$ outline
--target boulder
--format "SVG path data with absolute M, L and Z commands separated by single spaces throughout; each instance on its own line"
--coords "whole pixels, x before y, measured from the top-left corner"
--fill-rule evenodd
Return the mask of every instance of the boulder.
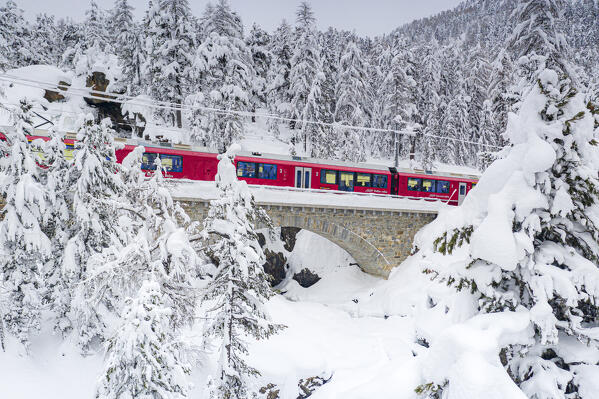
M 296 237 L 300 230 L 302 229 L 294 227 L 281 227 L 280 237 L 284 244 L 284 248 L 289 252 L 293 251 L 296 241 Z
M 88 87 L 95 91 L 106 92 L 107 88 L 110 83 L 106 76 L 103 72 L 91 72 L 93 73 L 86 78 L 86 87 Z M 86 97 L 85 100 L 89 105 L 95 105 L 107 103 L 101 98 L 111 99 L 115 99 L 115 96 L 93 93 L 94 98 L 90 98 Z
M 304 399 L 310 397 L 315 390 L 330 381 L 332 377 L 332 374 L 329 378 L 325 378 L 318 376 L 310 377 L 305 379 L 301 379 L 298 383 L 299 391 L 300 389 L 300 394 L 296 399 Z
M 114 129 L 118 131 L 133 132 L 139 137 L 143 137 L 146 121 L 144 117 L 138 113 L 123 115 L 121 104 L 109 100 L 117 99 L 117 95 L 124 94 L 124 91 L 116 91 L 105 94 L 93 93 L 94 98 L 84 97 L 86 103 L 98 109 L 98 119 L 108 118 L 112 121 Z M 92 72 L 86 79 L 86 86 L 92 90 L 102 92 L 106 92 L 109 85 L 110 81 L 103 72 Z
M 294 274 L 293 279 L 298 282 L 299 285 L 305 288 L 308 288 L 317 283 L 321 278 L 315 273 L 304 267 L 299 273 Z
M 265 273 L 271 277 L 271 286 L 275 286 L 281 283 L 286 278 L 286 270 L 288 269 L 287 260 L 283 253 L 273 251 L 267 248 L 266 247 L 266 242 L 265 237 L 262 233 L 258 233 L 258 242 L 265 254 L 266 262 L 263 266 Z
M 262 397 L 265 399 L 280 399 L 279 392 L 280 394 L 280 389 L 275 385 L 271 383 L 270 383 L 264 387 L 260 388 L 259 393 L 263 395 Z
M 44 98 L 49 102 L 57 102 L 62 101 L 66 98 L 63 94 L 58 91 L 48 90 L 46 89 L 44 94 Z M 62 81 L 59 81 L 58 86 L 59 84 L 59 90 L 61 91 L 65 91 L 67 90 L 65 86 L 70 86 L 70 84 L 66 82 Z
M 264 270 L 271 278 L 270 282 L 273 287 L 279 284 L 284 280 L 286 276 L 287 264 L 287 260 L 283 254 L 279 252 L 274 252 L 265 247 L 264 252 L 266 258 L 266 262 L 264 265 Z

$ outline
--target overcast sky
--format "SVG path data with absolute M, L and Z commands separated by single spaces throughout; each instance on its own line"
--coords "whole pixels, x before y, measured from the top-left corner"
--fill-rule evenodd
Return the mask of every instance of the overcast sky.
M 389 32 L 396 27 L 412 20 L 432 15 L 454 7 L 462 0 L 313 0 L 309 2 L 313 5 L 319 27 L 325 30 L 329 25 L 342 29 L 353 30 L 362 35 L 376 35 Z M 246 27 L 256 22 L 269 31 L 278 25 L 283 18 L 291 22 L 295 21 L 294 11 L 301 0 L 230 0 L 233 9 L 239 13 Z M 79 20 L 83 20 L 85 10 L 89 4 L 89 0 L 14 0 L 20 8 L 24 9 L 28 19 L 33 19 L 36 14 L 44 12 L 58 16 L 69 16 Z M 137 17 L 141 18 L 148 4 L 148 0 L 130 0 L 131 4 L 136 8 L 135 13 Z M 201 14 L 209 0 L 190 0 L 189 2 L 195 15 Z M 114 2 L 110 0 L 96 0 L 101 8 L 111 8 Z M 1 5 L 7 0 L 0 0 Z

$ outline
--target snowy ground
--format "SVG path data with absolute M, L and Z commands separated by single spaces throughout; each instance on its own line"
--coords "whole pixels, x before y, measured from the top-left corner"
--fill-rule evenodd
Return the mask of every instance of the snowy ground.
M 435 331 L 439 325 L 430 326 L 431 310 L 419 300 L 422 296 L 416 283 L 423 278 L 408 267 L 398 271 L 393 281 L 384 281 L 362 273 L 356 266 L 350 265 L 353 261 L 349 255 L 323 238 L 302 230 L 298 235 L 296 245 L 288 261 L 295 271 L 307 267 L 316 272 L 322 279 L 310 288 L 302 288 L 293 280 L 286 281 L 278 288 L 286 294 L 274 297 L 267 306 L 274 321 L 288 326 L 283 332 L 267 341 L 256 342 L 251 345 L 250 363 L 264 373 L 256 383 L 261 386 L 271 383 L 279 385 L 282 399 L 294 399 L 298 396 L 297 380 L 313 376 L 332 377 L 328 383 L 314 393 L 313 398 L 416 398 L 414 389 L 420 382 L 419 355 L 427 350 L 416 342 L 421 333 L 419 326 L 426 326 L 426 330 Z M 48 399 L 92 399 L 96 381 L 102 368 L 101 356 L 81 357 L 72 342 L 62 342 L 47 331 L 34 341 L 31 357 L 27 358 L 17 352 L 18 344 L 9 341 L 7 353 L 0 353 L 0 398 L 21 399 L 41 398 Z M 191 375 L 195 385 L 193 397 L 202 397 L 206 371 L 211 361 L 209 357 Z M 200 337 L 199 331 L 191 331 L 188 336 Z M 396 284 L 401 281 L 411 281 L 411 284 Z M 416 318 L 414 311 L 420 309 Z

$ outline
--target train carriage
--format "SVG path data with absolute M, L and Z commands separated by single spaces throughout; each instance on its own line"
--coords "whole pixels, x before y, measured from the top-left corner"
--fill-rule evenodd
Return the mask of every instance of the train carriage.
M 416 199 L 437 200 L 453 205 L 459 205 L 468 193 L 477 183 L 477 176 L 433 172 L 421 170 L 399 169 L 378 165 L 371 165 L 293 156 L 242 152 L 238 154 L 234 160 L 238 178 L 252 185 L 324 190 L 370 194 L 391 195 Z M 173 144 L 159 144 L 143 141 L 115 138 L 115 142 L 120 143 L 116 152 L 117 162 L 121 162 L 137 146 L 144 146 L 142 167 L 148 174 L 155 169 L 155 159 L 160 158 L 166 178 L 213 181 L 217 172 L 218 154 L 203 147 Z M 64 140 L 66 147 L 65 154 L 67 158 L 72 158 L 75 141 L 75 134 L 67 134 Z M 41 130 L 36 129 L 33 135 L 27 137 L 29 141 L 36 139 L 49 140 L 48 136 Z M 4 135 L 0 132 L 0 140 L 5 140 Z

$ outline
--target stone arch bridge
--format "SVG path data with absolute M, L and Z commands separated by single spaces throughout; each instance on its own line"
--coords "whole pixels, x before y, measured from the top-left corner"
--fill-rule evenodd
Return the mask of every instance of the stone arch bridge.
M 256 203 L 265 209 L 276 227 L 293 227 L 307 230 L 326 238 L 348 252 L 356 261 L 364 272 L 387 278 L 392 270 L 410 255 L 413 239 L 418 230 L 436 218 L 436 211 L 429 210 L 417 211 L 411 210 L 385 209 L 343 206 L 307 205 L 284 203 Z M 176 198 L 194 221 L 202 221 L 207 215 L 209 207 L 209 200 L 192 198 Z

